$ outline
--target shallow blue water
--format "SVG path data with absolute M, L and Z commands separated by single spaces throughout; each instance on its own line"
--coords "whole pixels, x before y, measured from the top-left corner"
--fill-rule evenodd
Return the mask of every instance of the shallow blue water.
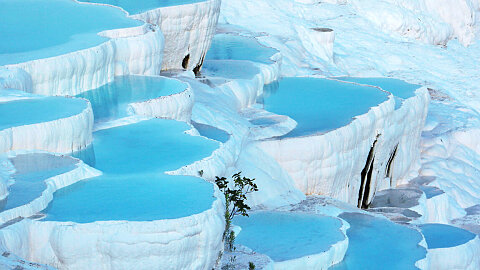
M 419 226 L 423 235 L 424 235 L 426 241 L 429 249 L 444 248 L 452 247 L 464 244 L 475 238 L 476 235 L 466 230 L 452 226 L 443 224 L 424 224 Z
M 278 124 L 278 122 L 270 118 L 259 118 L 251 120 L 250 119 L 250 123 L 254 125 L 261 126 L 268 126 L 276 124 Z
M 117 6 L 122 8 L 131 14 L 136 14 L 144 12 L 150 10 L 162 7 L 181 5 L 188 4 L 206 1 L 204 0 L 140 0 L 92 0 L 83 0 L 83 2 L 87 2 L 102 3 Z
M 396 269 L 400 270 L 417 269 L 414 263 L 426 256 L 426 250 L 422 247 L 418 245 L 422 239 L 421 235 L 418 231 L 394 223 L 387 220 L 374 217 L 358 213 L 345 213 L 338 216 L 350 223 L 350 227 L 347 231 L 347 235 L 349 239 L 349 245 L 344 260 L 340 263 L 330 268 L 336 270 L 362 270 L 367 269 L 371 270 Z
M 282 261 L 289 260 L 323 252 L 329 249 L 331 245 L 343 240 L 344 237 L 340 230 L 342 223 L 337 219 L 329 217 L 296 213 L 280 212 L 262 212 L 252 214 L 248 217 L 236 217 L 232 223 L 242 228 L 241 233 L 236 237 L 235 243 L 243 245 L 252 249 L 256 252 L 266 254 L 275 261 Z
M 254 38 L 245 37 L 231 34 L 216 34 L 214 37 L 205 59 L 210 60 L 248 60 L 267 64 L 271 63 L 270 57 L 277 53 L 277 50 L 263 46 L 257 42 Z
M 223 130 L 213 127 L 213 126 L 192 122 L 192 124 L 199 133 L 199 134 L 203 136 L 223 143 L 227 142 L 230 137 L 228 133 Z
M 265 110 L 282 115 L 286 115 L 295 120 L 298 124 L 296 128 L 282 137 L 292 137 L 303 136 L 326 132 L 346 125 L 350 123 L 354 117 L 368 112 L 370 108 L 378 105 L 388 99 L 387 94 L 375 88 L 362 86 L 325 79 L 301 77 L 293 77 L 281 79 L 278 84 L 267 85 L 264 89 L 264 94 L 259 102 L 263 102 Z
M 0 65 L 11 64 L 55 56 L 95 46 L 108 40 L 96 34 L 105 30 L 130 27 L 142 25 L 143 23 L 126 17 L 125 13 L 118 9 L 110 7 L 75 3 L 70 0 L 1 0 L 0 5 Z
M 429 199 L 442 194 L 445 193 L 444 191 L 436 187 L 430 186 L 420 185 L 419 187 L 425 194 L 427 199 Z
M 199 213 L 205 210 L 210 209 L 213 201 L 213 186 L 200 178 L 185 176 L 171 176 L 163 174 L 143 174 L 125 176 L 121 175 L 107 175 L 78 183 L 55 192 L 54 200 L 45 211 L 48 216 L 43 220 L 58 221 L 71 221 L 79 223 L 87 223 L 97 221 L 118 220 L 141 221 L 148 221 L 179 218 Z
M 407 99 L 411 97 L 415 96 L 415 91 L 422 86 L 421 85 L 411 84 L 404 81 L 398 79 L 388 78 L 371 78 L 349 77 L 340 77 L 335 79 L 363 84 L 381 87 L 382 89 L 391 93 L 395 96 L 403 99 Z
M 12 127 L 33 124 L 55 120 L 72 116 L 81 113 L 86 108 L 87 104 L 84 100 L 71 98 L 57 97 L 46 97 L 42 98 L 17 100 L 8 102 L 0 102 L 0 130 Z
M 76 160 L 69 158 L 40 153 L 36 154 L 22 154 L 10 159 L 16 170 L 16 172 L 13 176 L 15 183 L 9 187 L 9 194 L 6 200 L 2 201 L 1 206 L 1 210 L 8 210 L 28 203 L 39 197 L 46 188 L 45 180 L 51 177 L 65 173 L 76 168 Z
M 114 81 L 99 88 L 82 93 L 76 96 L 88 99 L 91 103 L 94 113 L 95 121 L 98 122 L 110 120 L 127 116 L 127 105 L 134 102 L 142 102 L 147 100 L 178 93 L 183 91 L 187 88 L 186 84 L 176 80 L 164 77 L 144 76 L 122 76 L 116 77 Z
M 218 143 L 196 136 L 191 136 L 184 133 L 189 127 L 186 123 L 161 119 L 153 119 L 129 125 L 112 128 L 95 132 L 93 145 L 95 156 L 95 167 L 105 174 L 73 185 L 54 193 L 54 199 L 45 211 L 47 215 L 46 220 L 65 221 L 72 221 L 82 223 L 105 220 L 119 220 L 142 221 L 177 218 L 199 213 L 210 208 L 214 200 L 212 184 L 196 177 L 184 176 L 172 176 L 164 174 L 165 171 L 176 169 L 208 156 L 218 147 Z
M 3 100 L 1 102 L 3 102 L 7 100 L 11 100 L 25 98 L 41 97 L 40 95 L 32 94 L 33 93 L 28 93 L 24 91 L 15 89 L 5 88 L 7 89 L 0 89 L 0 100 Z
M 93 144 L 91 144 L 87 146 L 87 147 L 77 151 L 71 153 L 70 156 L 77 158 L 81 160 L 86 164 L 92 167 L 95 167 L 95 152 L 93 146 Z
M 241 79 L 250 80 L 261 71 L 252 63 L 247 61 L 227 60 L 206 60 L 203 65 L 201 72 L 202 75 L 213 77 L 220 77 L 228 79 Z

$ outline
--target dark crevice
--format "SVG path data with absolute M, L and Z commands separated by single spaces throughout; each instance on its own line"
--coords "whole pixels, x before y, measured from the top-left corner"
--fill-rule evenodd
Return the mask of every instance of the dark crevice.
M 188 64 L 190 56 L 190 54 L 187 54 L 184 58 L 182 62 L 182 66 L 185 70 L 186 69 L 188 68 Z
M 371 180 L 373 172 L 373 166 L 375 158 L 373 157 L 372 161 L 369 167 L 367 174 L 366 181 L 364 189 L 364 193 L 361 208 L 363 209 L 367 209 L 369 205 L 368 200 L 370 194 L 371 186 Z
M 204 61 L 205 54 L 204 54 L 193 70 L 193 71 L 195 75 L 196 76 L 200 76 L 200 71 Z
M 375 146 L 377 142 L 378 137 L 377 135 L 377 139 L 374 141 L 372 146 L 369 152 L 366 163 L 364 167 L 361 172 L 361 181 L 359 191 L 357 207 L 359 208 L 366 209 L 368 206 L 367 201 L 368 203 L 368 198 L 370 191 L 371 178 L 373 173 L 374 155 Z
M 393 173 L 392 168 L 394 160 L 395 159 L 398 147 L 398 144 L 397 144 L 391 153 L 389 159 L 388 159 L 386 167 L 385 176 L 389 178 L 390 180 L 390 186 L 392 186 L 392 179 Z

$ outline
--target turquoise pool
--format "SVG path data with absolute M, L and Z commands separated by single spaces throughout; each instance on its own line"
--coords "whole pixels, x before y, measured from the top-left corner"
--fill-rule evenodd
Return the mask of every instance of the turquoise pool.
M 330 268 L 333 270 L 360 270 L 367 269 L 371 270 L 396 269 L 401 270 L 416 269 L 415 262 L 426 257 L 426 250 L 418 244 L 422 241 L 422 235 L 417 231 L 382 218 L 378 218 L 363 214 L 357 213 L 345 213 L 338 216 L 350 223 L 350 227 L 347 231 L 347 235 L 349 239 L 349 245 L 344 260 L 340 263 Z
M 343 226 L 340 220 L 330 217 L 298 213 L 280 212 L 261 212 L 250 214 L 250 217 L 236 217 L 232 223 L 243 228 L 234 242 L 248 247 L 256 252 L 268 255 L 273 260 L 279 262 L 299 258 L 310 255 L 321 253 L 327 250 L 334 244 L 345 239 L 340 229 Z
M 208 51 L 205 60 L 248 60 L 268 64 L 273 62 L 269 59 L 279 51 L 272 48 L 264 47 L 253 38 L 229 34 L 216 34 L 213 39 L 210 48 Z
M 206 157 L 219 147 L 219 143 L 196 136 L 191 136 L 184 133 L 189 127 L 186 123 L 161 119 L 153 119 L 129 125 L 111 128 L 95 132 L 93 145 L 95 157 L 95 167 L 103 172 L 102 176 L 79 182 L 56 192 L 53 200 L 45 211 L 46 215 L 45 220 L 62 221 L 70 221 L 82 223 L 111 220 L 150 221 L 154 220 L 178 218 L 199 213 L 210 208 L 214 200 L 213 191 L 213 185 L 197 177 L 166 175 L 165 171 L 174 170 Z
M 224 143 L 226 143 L 230 137 L 228 133 L 223 130 L 213 127 L 213 126 L 192 122 L 192 124 L 199 133 L 201 135 L 208 138 Z
M 202 75 L 209 77 L 218 77 L 228 79 L 238 79 L 251 80 L 255 76 L 259 74 L 260 70 L 252 63 L 248 61 L 232 60 L 206 60 L 203 65 L 201 72 Z
M 306 136 L 320 133 L 324 133 L 344 126 L 350 123 L 354 117 L 368 112 L 370 108 L 378 105 L 388 99 L 387 94 L 375 88 L 345 83 L 334 80 L 306 77 L 291 77 L 282 79 L 278 82 L 264 87 L 264 95 L 259 100 L 263 105 L 264 109 L 277 114 L 289 116 L 297 122 L 297 127 L 282 137 L 291 137 Z
M 135 102 L 141 102 L 182 92 L 189 86 L 177 80 L 158 76 L 122 76 L 116 77 L 114 81 L 99 88 L 82 93 L 76 96 L 88 99 L 91 103 L 94 112 L 95 122 L 101 122 L 128 116 L 127 110 L 128 104 Z
M 443 224 L 424 224 L 419 226 L 423 235 L 424 235 L 427 245 L 429 249 L 443 248 L 447 248 L 456 246 L 464 244 L 474 239 L 476 235 L 466 230 L 452 226 Z
M 58 97 L 46 97 L 42 98 L 24 99 L 4 102 L 0 102 L 0 130 L 18 126 L 34 124 L 66 118 L 80 113 L 87 107 L 87 103 L 85 100 L 72 98 Z
M 117 6 L 122 8 L 131 14 L 136 14 L 144 12 L 150 10 L 162 7 L 174 6 L 179 5 L 190 4 L 198 2 L 202 2 L 206 0 L 144 0 L 140 1 L 136 0 L 96 0 L 92 1 L 88 0 L 83 0 L 83 2 L 101 3 L 106 4 Z
M 13 177 L 15 181 L 13 185 L 9 187 L 9 194 L 7 198 L 0 203 L 1 210 L 6 210 L 18 207 L 29 203 L 40 196 L 46 188 L 45 180 L 51 177 L 65 173 L 75 169 L 78 161 L 68 157 L 51 155 L 52 154 L 38 153 L 33 153 L 31 154 L 21 154 L 10 159 L 15 168 L 16 171 Z
M 144 23 L 129 18 L 119 9 L 106 6 L 80 4 L 70 0 L 2 0 L 0 11 L 0 35 L 3 39 L 0 43 L 0 65 L 12 64 L 61 55 L 95 46 L 108 40 L 96 34 L 105 30 L 139 26 Z

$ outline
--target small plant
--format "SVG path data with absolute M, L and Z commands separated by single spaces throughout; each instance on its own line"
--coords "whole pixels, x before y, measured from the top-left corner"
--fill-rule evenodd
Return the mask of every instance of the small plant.
M 231 220 L 238 215 L 249 217 L 247 211 L 251 209 L 246 203 L 246 195 L 259 190 L 253 179 L 241 176 L 241 171 L 232 176 L 233 184 L 229 186 L 229 181 L 224 177 L 216 177 L 215 183 L 219 187 L 220 191 L 224 194 L 226 206 L 225 219 L 226 224 L 223 236 L 228 251 L 232 251 L 233 245 L 234 245 L 235 235 L 233 231 L 231 231 Z
M 236 249 L 234 245 L 235 239 L 235 234 L 231 229 L 231 222 L 235 216 L 239 215 L 248 217 L 247 211 L 251 209 L 246 203 L 247 195 L 258 190 L 258 188 L 253 179 L 241 176 L 241 171 L 232 176 L 233 181 L 232 185 L 225 177 L 218 177 L 217 175 L 215 182 L 219 189 L 224 195 L 226 207 L 225 216 L 225 229 L 222 238 L 225 244 L 226 251 L 232 252 Z M 227 264 L 222 267 L 222 270 L 235 269 L 236 257 L 231 255 Z M 217 261 L 220 261 L 221 257 L 224 253 L 220 253 Z M 203 175 L 203 170 L 199 171 L 199 175 Z M 254 268 L 251 268 L 249 263 L 249 269 L 254 269 L 255 265 L 252 264 Z
M 255 264 L 253 262 L 249 262 L 249 270 L 254 270 L 255 268 Z
M 231 251 L 235 251 L 234 243 L 235 241 L 235 233 L 232 231 L 230 231 L 230 232 L 227 236 L 226 242 L 227 250 Z

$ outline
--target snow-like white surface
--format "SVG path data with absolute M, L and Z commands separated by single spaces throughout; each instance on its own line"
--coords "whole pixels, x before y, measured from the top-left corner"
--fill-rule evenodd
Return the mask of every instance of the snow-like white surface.
M 427 124 L 422 145 L 423 154 L 422 167 L 420 171 L 421 176 L 430 178 L 429 186 L 435 187 L 445 192 L 444 194 L 434 197 L 427 201 L 427 208 L 430 209 L 428 217 L 429 222 L 449 223 L 455 219 L 460 218 L 466 214 L 464 209 L 475 205 L 479 203 L 478 195 L 480 192 L 480 187 L 477 180 L 480 173 L 480 157 L 477 151 L 475 143 L 477 139 L 476 132 L 477 128 L 470 128 L 467 119 L 474 119 L 469 111 L 458 113 L 457 119 L 465 119 L 466 123 L 460 123 L 463 127 L 451 129 L 448 125 L 441 123 L 441 121 L 449 122 L 454 125 L 456 124 L 446 119 L 448 112 L 444 105 L 434 108 L 439 113 L 434 117 L 427 118 Z
M 130 103 L 129 108 L 134 114 L 142 116 L 152 117 L 159 118 L 174 119 L 180 121 L 190 122 L 192 109 L 194 104 L 194 95 L 192 90 L 190 86 L 186 85 L 186 89 L 182 92 L 149 100 L 147 101 Z
M 2 154 L 1 156 L 0 154 L 0 199 L 3 200 L 7 197 L 9 193 L 8 191 L 8 187 L 10 183 L 11 177 L 15 172 L 15 169 L 13 165 L 6 155 Z
M 163 7 L 147 11 L 143 13 L 133 15 L 132 17 L 159 26 L 165 38 L 164 54 L 162 70 L 179 69 L 183 69 L 192 70 L 201 68 L 206 53 L 209 47 L 215 31 L 220 11 L 221 0 L 208 0 L 184 5 Z M 188 60 L 184 60 L 187 56 Z
M 333 56 L 334 54 L 333 49 L 335 37 L 335 33 L 333 29 L 327 28 L 316 27 L 312 28 L 307 28 L 302 25 L 296 25 L 295 29 L 299 35 L 304 37 L 301 41 L 304 47 L 308 52 L 325 61 L 329 61 L 333 60 Z
M 229 266 L 231 270 L 237 270 L 248 269 L 250 261 L 255 265 L 255 269 L 270 270 L 274 270 L 274 263 L 271 258 L 263 254 L 257 253 L 247 247 L 239 245 L 235 245 L 235 251 L 231 252 L 224 251 L 221 262 L 221 268 Z M 232 260 L 236 261 L 235 262 L 232 267 Z
M 421 40 L 435 45 L 439 44 L 444 45 L 450 40 L 457 37 L 461 43 L 465 45 L 471 44 L 475 39 L 476 14 L 479 4 L 477 0 L 447 0 L 437 1 L 429 0 L 407 1 L 402 2 L 386 0 L 370 1 L 354 0 L 350 2 L 361 15 L 370 20 L 372 23 L 386 31 L 392 32 L 396 32 L 400 35 Z
M 0 259 L 0 267 L 3 269 L 11 269 L 16 270 L 14 269 L 35 270 L 54 270 L 54 268 L 46 265 L 42 265 L 37 263 L 33 263 L 25 260 L 7 251 L 1 251 L 2 253 Z
M 0 89 L 17 89 L 25 91 L 32 88 L 32 83 L 30 75 L 23 70 L 18 68 L 10 69 L 0 68 Z

